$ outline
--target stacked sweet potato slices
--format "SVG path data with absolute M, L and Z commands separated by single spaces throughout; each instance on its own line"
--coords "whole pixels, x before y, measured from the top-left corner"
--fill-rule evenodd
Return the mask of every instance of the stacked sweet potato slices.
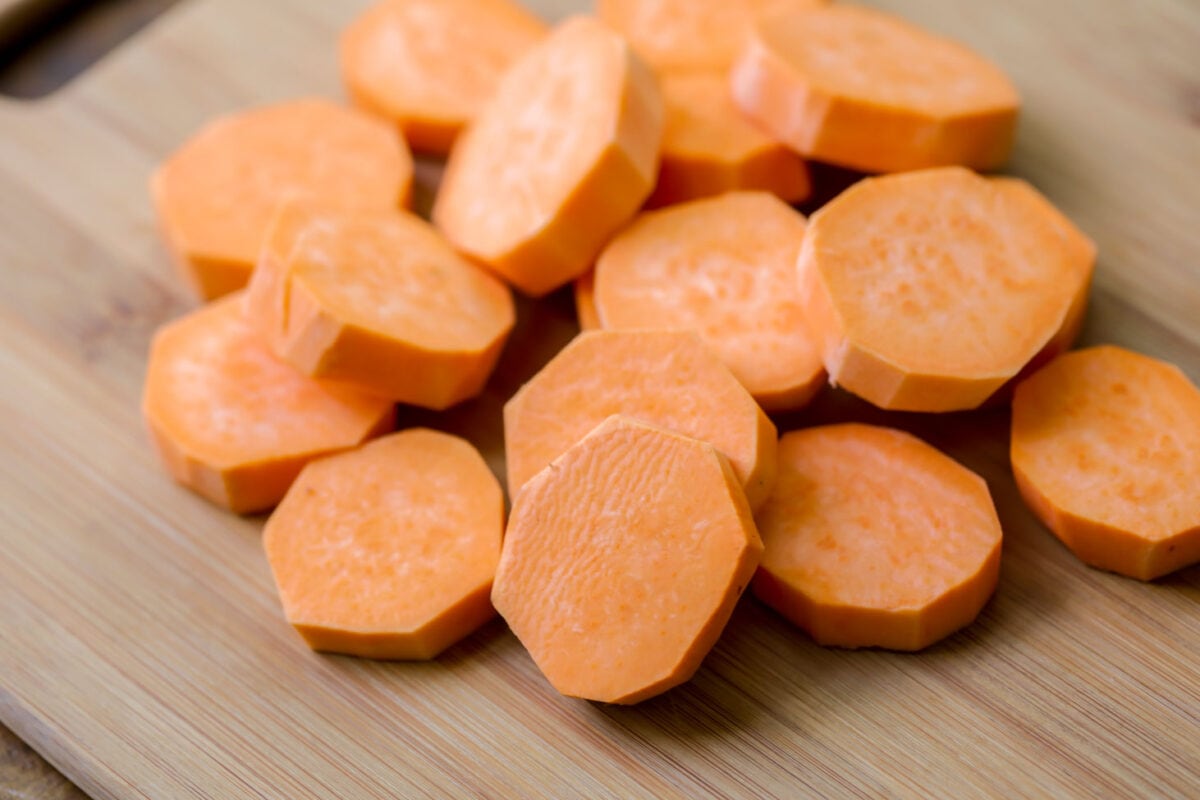
M 286 617 L 314 649 L 387 659 L 431 658 L 500 612 L 554 688 L 569 696 L 633 704 L 689 679 L 714 644 L 746 587 L 822 644 L 918 650 L 971 623 L 993 593 L 999 572 L 1002 529 L 985 481 L 933 447 L 899 430 L 850 422 L 779 433 L 769 413 L 798 410 L 831 383 L 885 410 L 936 413 L 1013 401 L 1012 463 L 1020 490 L 1038 516 L 1087 564 L 1148 580 L 1200 560 L 1200 391 L 1173 366 L 1111 346 L 1067 353 L 1083 323 L 1096 252 L 1093 243 L 1026 181 L 977 173 L 1001 167 L 1012 146 L 1021 101 L 999 68 L 962 46 L 876 10 L 815 0 L 598 0 L 594 13 L 548 27 L 511 0 L 384 0 L 348 25 L 339 43 L 342 75 L 352 106 L 310 97 L 231 114 L 210 123 L 165 160 L 150 185 L 167 247 L 205 306 L 159 330 L 151 346 L 142 407 L 154 442 L 174 479 L 238 514 L 272 510 L 263 537 Z M 440 412 L 481 394 L 517 321 L 512 289 L 536 298 L 573 289 L 582 331 L 506 402 L 503 417 L 509 519 L 500 482 L 470 441 L 426 428 L 394 432 L 397 402 Z M 429 223 L 408 211 L 414 174 L 411 149 L 448 158 Z M 807 219 L 793 208 L 813 190 L 810 159 L 866 174 Z

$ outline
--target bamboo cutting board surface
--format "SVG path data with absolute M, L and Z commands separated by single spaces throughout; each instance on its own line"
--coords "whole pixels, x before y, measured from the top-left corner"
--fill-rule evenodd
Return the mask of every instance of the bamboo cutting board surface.
M 144 186 L 152 165 L 217 112 L 307 93 L 338 95 L 334 35 L 361 3 L 189 0 L 51 99 L 34 104 L 0 103 L 0 659 L 0 718 L 95 798 L 673 797 L 925 796 L 1194 796 L 1200 785 L 1200 567 L 1145 585 L 1079 565 L 1022 507 L 1006 463 L 1007 412 L 888 418 L 834 392 L 780 423 L 782 429 L 840 417 L 893 422 L 916 432 L 987 477 L 1007 533 L 999 592 L 973 627 L 920 655 L 823 650 L 748 597 L 690 685 L 633 708 L 607 707 L 558 697 L 501 622 L 494 622 L 431 664 L 387 664 L 311 654 L 282 620 L 259 542 L 260 520 L 228 516 L 168 482 L 142 431 L 138 402 L 148 340 L 154 327 L 193 306 L 157 240 Z M 1174 361 L 1200 382 L 1200 8 L 1190 0 L 1145 0 L 1134 14 L 1119 0 L 1016 0 L 1004 4 L 890 0 L 879 4 L 973 45 L 1002 64 L 1022 89 L 1027 105 L 1011 171 L 1032 180 L 1098 241 L 1101 254 L 1085 342 L 1117 342 Z M 520 326 L 485 398 L 444 416 L 410 413 L 403 420 L 468 432 L 501 468 L 499 406 L 510 392 L 575 331 L 568 296 L 522 306 Z M 554 19 L 583 4 L 545 0 L 531 5 Z M 426 199 L 437 170 L 425 165 Z

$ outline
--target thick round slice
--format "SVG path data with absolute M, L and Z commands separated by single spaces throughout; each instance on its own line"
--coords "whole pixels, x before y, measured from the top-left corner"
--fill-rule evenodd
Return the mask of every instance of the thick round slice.
M 977 407 L 1046 348 L 1064 347 L 1078 330 L 1095 259 L 1095 246 L 1029 185 L 1013 179 L 988 179 L 961 168 L 949 167 L 865 180 L 850 188 L 811 217 L 799 260 L 801 300 L 807 322 L 818 343 L 831 381 L 883 408 L 916 411 L 951 411 Z
M 554 688 L 563 694 L 609 703 L 636 703 L 689 680 L 716 641 L 753 573 L 763 548 L 743 493 L 726 459 L 712 445 L 619 417 L 610 418 L 533 479 L 515 501 L 492 594 L 492 601 Z
M 512 397 L 504 407 L 505 450 L 509 496 L 515 499 L 526 482 L 612 414 L 620 414 L 711 443 L 729 459 L 753 509 L 768 495 L 774 480 L 776 427 L 721 361 L 692 331 L 587 331 L 580 334 Z
M 823 5 L 829 0 L 596 0 L 595 7 L 598 16 L 626 36 L 643 58 L 655 68 L 661 70 L 692 70 L 727 71 L 744 45 L 755 20 L 766 11 L 781 6 L 803 8 Z
M 807 157 L 867 172 L 890 172 L 959 164 L 987 171 L 1005 162 L 1013 143 L 1020 104 L 1016 89 L 1001 70 L 964 46 L 932 34 L 878 10 L 838 3 L 824 8 L 784 9 L 759 17 L 748 44 L 732 70 L 733 93 L 736 103 L 763 128 Z
M 459 132 L 491 95 L 504 71 L 543 37 L 547 28 L 542 22 L 511 0 L 383 0 L 362 13 L 345 29 L 339 42 L 342 79 L 356 104 L 397 124 L 414 150 L 446 154 Z
M 766 548 L 753 585 L 756 596 L 805 630 L 821 645 L 919 650 L 972 622 L 993 592 L 998 579 L 1002 532 L 986 483 L 978 476 L 925 443 L 901 431 L 854 423 L 797 430 L 780 439 L 777 485 L 756 519 Z
M 414 167 L 406 145 L 391 126 L 373 116 L 320 99 L 303 99 L 228 115 L 210 123 L 172 154 L 154 174 L 150 187 L 166 242 L 193 287 L 202 298 L 213 298 L 243 287 L 250 277 L 269 224 L 280 201 L 289 198 L 314 198 L 329 206 L 352 208 L 395 208 L 408 204 Z
M 585 272 L 607 238 L 635 213 L 654 186 L 663 124 L 663 106 L 656 79 L 620 36 L 596 20 L 580 17 L 564 22 L 504 75 L 495 93 L 454 147 L 433 211 L 433 220 L 456 247 L 492 268 L 524 293 L 539 297 Z
M 1101 346 L 1064 354 L 1017 386 L 1012 408 L 1011 460 L 1018 487 L 1031 510 L 1082 560 L 1089 565 L 1148 581 L 1200 561 L 1200 391 L 1176 366 L 1117 347 Z
M 155 335 L 150 351 L 143 393 L 143 413 L 155 444 L 172 477 L 211 501 L 241 514 L 265 510 L 277 504 L 304 465 L 314 458 L 354 446 L 393 427 L 394 407 L 390 401 L 347 387 L 312 380 L 276 358 L 260 341 L 241 313 L 242 295 L 238 293 L 202 308 L 161 328 Z
M 807 166 L 797 154 L 764 133 L 741 114 L 730 98 L 728 80 L 723 72 L 666 74 L 661 81 L 666 111 L 666 119 L 657 184 L 646 205 L 658 207 L 737 190 L 760 190 L 770 192 L 789 202 L 803 201 L 811 191 Z
M 479 394 L 492 370 L 516 317 L 510 290 L 502 282 L 456 253 L 429 224 L 404 211 L 346 212 L 294 203 L 281 209 L 248 292 L 247 313 L 282 358 L 313 377 L 338 380 L 398 401 L 439 410 Z
M 607 329 L 657 328 L 694 330 L 723 361 L 757 401 L 767 410 L 794 408 L 806 403 L 826 381 L 819 352 L 804 323 L 794 269 L 805 231 L 805 218 L 769 193 L 737 192 L 642 214 L 610 242 L 599 258 L 595 269 L 595 302 L 597 315 Z
M 424 429 L 411 429 L 376 440 L 358 449 L 315 461 L 306 467 L 263 529 L 264 546 L 287 618 L 313 649 L 383 659 L 431 659 L 493 617 L 490 593 L 499 555 L 504 523 L 503 495 L 498 482 L 472 444 L 455 436 Z

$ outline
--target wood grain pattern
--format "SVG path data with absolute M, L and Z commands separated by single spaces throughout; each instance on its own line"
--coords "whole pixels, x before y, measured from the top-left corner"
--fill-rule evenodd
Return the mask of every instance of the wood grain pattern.
M 257 538 L 261 520 L 231 518 L 168 482 L 145 440 L 137 405 L 148 337 L 155 326 L 192 305 L 157 240 L 144 186 L 150 167 L 214 112 L 304 93 L 338 94 L 332 37 L 362 3 L 190 1 L 169 13 L 61 93 L 34 105 L 0 104 L 0 454 L 0 718 L 94 797 L 593 797 L 1002 796 L 1189 797 L 1200 781 L 1200 567 L 1148 585 L 1087 569 L 1072 558 L 1022 507 L 1006 463 L 1007 414 L 1004 410 L 941 417 L 889 416 L 988 477 L 1007 534 L 999 591 L 976 625 L 922 655 L 823 650 L 748 598 L 693 683 L 632 709 L 563 700 L 549 689 L 511 634 L 497 621 L 432 664 L 382 664 L 311 654 L 282 620 Z M 876 3 L 976 46 L 1009 70 L 1027 98 L 1013 171 L 1032 180 L 1099 242 L 1101 257 L 1085 340 L 1118 342 L 1171 360 L 1200 382 L 1200 7 L 1189 0 L 1145 0 L 1134 14 L 1115 0 L 1014 0 L 1004 4 L 890 0 Z M 543 304 L 522 303 L 520 329 L 487 396 L 444 417 L 413 412 L 405 419 L 470 431 L 499 470 L 500 402 L 574 331 L 569 298 L 561 293 Z M 857 401 L 829 392 L 810 410 L 780 419 L 782 429 L 834 418 L 886 419 Z M 531 4 L 551 17 L 583 4 L 546 0 Z M 425 164 L 426 197 L 437 169 Z

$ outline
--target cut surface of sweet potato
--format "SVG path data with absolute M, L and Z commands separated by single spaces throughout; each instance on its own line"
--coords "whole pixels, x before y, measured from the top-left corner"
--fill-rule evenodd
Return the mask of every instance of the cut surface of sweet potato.
M 317 98 L 306 98 L 233 113 L 211 121 L 165 160 L 151 180 L 152 195 L 165 241 L 191 287 L 204 299 L 211 299 L 243 287 L 248 282 L 268 227 L 281 200 L 302 198 L 317 199 L 328 205 L 350 208 L 397 208 L 408 204 L 412 188 L 413 162 L 405 142 L 390 125 L 366 113 Z
M 762 547 L 739 481 L 714 446 L 618 416 L 608 419 L 529 482 L 514 504 L 493 591 L 492 601 L 553 686 L 563 694 L 611 703 L 635 703 L 689 680 L 717 639 L 754 570 Z
M 314 458 L 354 446 L 373 436 L 391 429 L 394 418 L 393 402 L 355 389 L 310 379 L 272 354 L 242 317 L 242 293 L 236 293 L 165 325 L 156 333 L 151 346 L 143 392 L 143 413 L 160 455 L 174 479 L 213 502 L 239 513 L 261 512 L 277 504 L 303 466 Z
M 416 428 L 385 436 L 356 449 L 309 463 L 268 521 L 263 532 L 264 546 L 287 618 L 313 649 L 381 659 L 430 659 L 486 622 L 494 613 L 489 597 L 498 559 L 504 524 L 503 494 L 497 480 L 470 442 L 449 434 Z
M 1014 475 L 1025 501 L 1039 518 L 1086 564 L 1148 581 L 1200 561 L 1200 390 L 1175 366 L 1119 347 L 1099 346 L 1062 355 L 1018 385 L 1014 396 L 1010 451 Z
M 996 510 L 983 479 L 915 437 L 897 430 L 858 424 L 840 424 L 793 431 L 781 438 L 776 488 L 756 518 L 766 549 L 753 585 L 757 596 L 825 645 L 919 650 L 972 622 L 993 592 L 998 579 L 1002 533 Z

